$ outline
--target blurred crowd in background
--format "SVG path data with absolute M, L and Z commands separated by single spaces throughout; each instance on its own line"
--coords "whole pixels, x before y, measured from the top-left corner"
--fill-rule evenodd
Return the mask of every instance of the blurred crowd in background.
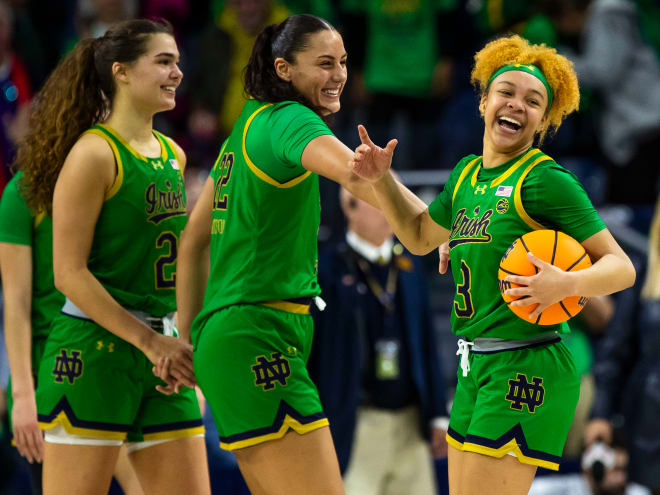
M 429 201 L 439 192 L 452 167 L 462 157 L 481 149 L 483 130 L 476 103 L 478 95 L 469 82 L 473 54 L 487 41 L 502 33 L 516 32 L 535 43 L 547 43 L 573 60 L 581 86 L 581 111 L 569 117 L 555 136 L 547 136 L 543 150 L 579 177 L 606 224 L 638 266 L 637 285 L 617 296 L 590 302 L 582 316 L 570 321 L 573 332 L 567 340 L 583 378 L 581 400 L 560 476 L 540 477 L 532 493 L 624 493 L 628 478 L 660 494 L 660 367 L 660 292 L 650 289 L 659 278 L 660 221 L 654 217 L 658 191 L 660 136 L 660 0 L 79 0 L 0 0 L 0 192 L 12 175 L 11 166 L 16 144 L 27 131 L 30 102 L 56 64 L 79 39 L 101 36 L 113 22 L 135 17 L 166 18 L 174 27 L 185 77 L 177 92 L 177 109 L 156 116 L 155 128 L 177 140 L 188 156 L 186 175 L 189 206 L 193 202 L 244 102 L 242 74 L 256 36 L 265 25 L 278 23 L 292 13 L 311 13 L 327 19 L 342 33 L 347 51 L 349 78 L 342 97 L 342 110 L 332 119 L 331 128 L 343 142 L 358 145 L 357 123 L 364 124 L 378 145 L 395 136 L 399 141 L 393 165 L 407 184 Z M 437 275 L 437 257 L 424 258 L 442 370 L 450 391 L 456 380 L 455 340 L 448 325 L 453 289 L 451 277 Z M 319 238 L 321 244 L 344 237 L 345 227 L 336 185 L 322 179 L 323 218 Z M 0 493 L 20 493 L 21 463 L 10 447 L 5 432 L 0 463 Z M 209 457 L 225 456 L 210 469 L 226 493 L 244 493 L 239 474 L 228 455 L 211 452 Z M 7 363 L 0 367 L 0 389 L 6 385 Z M 208 443 L 217 452 L 216 439 Z

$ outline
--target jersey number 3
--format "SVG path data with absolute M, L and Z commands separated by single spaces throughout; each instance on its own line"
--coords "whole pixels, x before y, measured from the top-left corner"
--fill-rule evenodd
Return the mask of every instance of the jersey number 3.
M 456 288 L 457 294 L 457 298 L 454 302 L 454 309 L 457 317 L 464 318 L 469 318 L 473 316 L 474 310 L 472 302 L 470 288 L 471 290 L 471 274 L 469 266 L 465 262 L 464 260 L 461 260 L 461 265 L 460 267 L 463 279 L 463 283 L 457 284 Z M 459 304 L 458 295 L 463 299 L 463 305 Z

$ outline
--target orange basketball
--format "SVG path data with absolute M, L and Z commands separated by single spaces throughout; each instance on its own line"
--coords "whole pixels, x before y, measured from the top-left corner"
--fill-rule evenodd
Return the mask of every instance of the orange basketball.
M 505 280 L 507 275 L 531 276 L 539 271 L 527 258 L 527 253 L 530 252 L 539 258 L 565 271 L 574 271 L 583 269 L 591 266 L 591 260 L 582 245 L 573 238 L 562 232 L 551 230 L 537 230 L 528 233 L 517 239 L 513 243 L 506 251 L 501 260 L 498 273 L 500 289 L 505 302 L 514 313 L 529 322 L 528 315 L 535 309 L 537 305 L 513 307 L 509 304 L 518 297 L 505 295 L 504 291 L 510 288 L 520 287 L 519 285 Z M 567 320 L 581 311 L 588 300 L 588 297 L 570 296 L 546 308 L 536 320 L 535 324 L 546 325 L 557 324 Z

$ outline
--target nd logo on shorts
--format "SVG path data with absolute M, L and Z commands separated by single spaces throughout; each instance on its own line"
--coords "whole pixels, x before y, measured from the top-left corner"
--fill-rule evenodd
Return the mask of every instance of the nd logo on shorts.
M 544 399 L 544 388 L 542 385 L 543 379 L 538 377 L 533 377 L 531 383 L 523 373 L 517 373 L 516 379 L 508 379 L 509 389 L 505 399 L 511 402 L 511 409 L 523 411 L 523 404 L 527 406 L 529 413 L 534 413 L 536 408 L 542 406 Z
M 251 367 L 255 375 L 255 385 L 263 387 L 263 390 L 270 390 L 275 388 L 275 381 L 279 382 L 281 386 L 287 386 L 286 380 L 290 375 L 290 366 L 288 360 L 282 356 L 281 352 L 272 352 L 270 362 L 266 356 L 258 356 L 256 359 L 256 364 Z
M 82 377 L 83 369 L 83 362 L 81 358 L 81 351 L 76 350 L 72 350 L 69 356 L 67 349 L 61 349 L 60 354 L 55 357 L 55 365 L 52 373 L 55 377 L 55 383 L 63 383 L 65 378 L 67 379 L 69 384 L 73 384 L 76 378 Z

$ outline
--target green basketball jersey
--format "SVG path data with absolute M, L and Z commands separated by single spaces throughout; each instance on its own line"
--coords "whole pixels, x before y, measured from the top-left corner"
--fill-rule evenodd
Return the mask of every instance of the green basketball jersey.
M 32 215 L 17 187 L 23 172 L 19 172 L 5 187 L 0 204 L 0 242 L 30 246 L 32 250 L 32 295 L 31 314 L 32 332 L 33 338 L 45 337 L 48 333 L 51 322 L 59 312 L 64 302 L 64 296 L 56 290 L 54 284 L 52 254 L 52 218 L 42 213 L 36 216 Z
M 232 304 L 261 302 L 314 296 L 321 293 L 317 282 L 317 235 L 320 222 L 320 202 L 318 176 L 302 168 L 301 158 L 304 148 L 314 138 L 331 132 L 319 116 L 300 103 L 288 102 L 272 104 L 249 100 L 245 105 L 211 172 L 215 184 L 210 247 L 211 267 L 202 310 L 194 325 L 199 326 L 213 311 Z
M 143 311 L 159 317 L 175 310 L 176 259 L 179 236 L 186 223 L 186 202 L 183 176 L 176 153 L 166 138 L 158 132 L 154 132 L 161 145 L 161 157 L 147 158 L 135 150 L 111 128 L 105 125 L 97 125 L 85 132 L 95 134 L 107 141 L 113 151 L 117 167 L 117 179 L 107 194 L 96 225 L 88 263 L 89 269 L 119 304 L 128 309 Z
M 456 288 L 451 318 L 453 332 L 470 340 L 476 337 L 493 337 L 509 339 L 525 339 L 545 331 L 556 330 L 564 333 L 569 331 L 567 325 L 539 326 L 518 317 L 508 308 L 501 295 L 497 274 L 500 261 L 505 251 L 515 239 L 528 232 L 539 229 L 551 229 L 563 231 L 580 242 L 603 229 L 604 225 L 576 177 L 538 149 L 532 148 L 518 157 L 497 167 L 486 169 L 482 168 L 482 158 L 473 155 L 463 158 L 453 170 L 444 189 L 429 207 L 429 212 L 434 221 L 451 231 L 449 243 L 451 265 Z

